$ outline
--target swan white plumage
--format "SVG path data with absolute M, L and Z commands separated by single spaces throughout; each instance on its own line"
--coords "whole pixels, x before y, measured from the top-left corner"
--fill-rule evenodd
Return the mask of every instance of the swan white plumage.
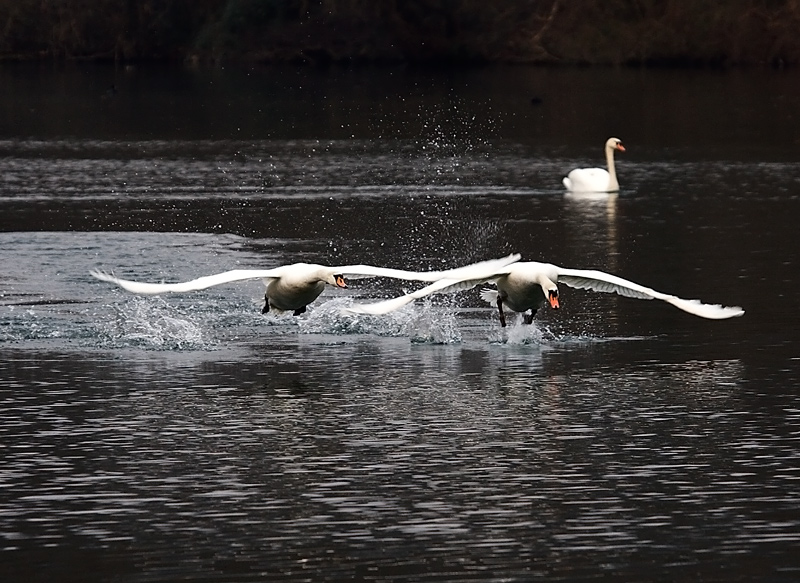
M 484 283 L 495 283 L 497 290 L 487 289 L 482 290 L 481 297 L 486 301 L 498 307 L 501 325 L 505 326 L 504 306 L 514 311 L 524 313 L 525 323 L 531 324 L 536 311 L 547 303 L 556 310 L 560 307 L 557 283 L 563 283 L 571 287 L 609 293 L 615 293 L 627 297 L 642 299 L 659 299 L 691 314 L 710 319 L 723 319 L 743 315 L 745 311 L 738 307 L 728 307 L 703 303 L 698 300 L 688 300 L 662 293 L 610 274 L 595 270 L 568 269 L 545 263 L 531 262 L 517 262 L 502 267 L 491 273 L 479 266 L 474 269 L 463 269 L 462 277 L 441 279 L 415 292 L 373 304 L 356 304 L 347 309 L 353 312 L 371 314 L 384 314 L 395 310 L 415 300 L 437 293 L 448 293 L 471 288 Z
M 103 271 L 95 270 L 90 272 L 95 278 L 115 284 L 135 294 L 153 295 L 169 292 L 186 292 L 200 290 L 227 283 L 253 279 L 262 279 L 266 286 L 264 313 L 272 310 L 278 313 L 292 311 L 295 316 L 305 312 L 307 305 L 315 300 L 322 292 L 327 284 L 342 288 L 347 288 L 345 278 L 359 278 L 384 277 L 407 280 L 426 281 L 435 281 L 445 278 L 462 278 L 472 268 L 491 270 L 501 268 L 520 259 L 520 254 L 512 254 L 503 258 L 490 260 L 468 266 L 442 271 L 418 272 L 365 265 L 327 266 L 315 264 L 297 263 L 266 270 L 250 269 L 233 270 L 180 283 L 146 283 L 122 279 Z
M 572 170 L 562 181 L 563 185 L 571 192 L 615 192 L 619 190 L 619 186 L 616 174 L 614 156 L 615 151 L 626 151 L 619 138 L 608 138 L 605 147 L 605 154 L 608 169 L 596 168 L 581 168 Z

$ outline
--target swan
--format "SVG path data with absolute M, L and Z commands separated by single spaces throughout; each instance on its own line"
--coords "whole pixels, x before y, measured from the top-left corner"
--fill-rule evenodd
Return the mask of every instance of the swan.
M 562 181 L 563 185 L 571 192 L 615 192 L 619 190 L 619 186 L 615 170 L 614 151 L 624 152 L 625 149 L 620 140 L 612 137 L 607 140 L 605 146 L 605 153 L 608 169 L 596 168 L 581 168 L 572 170 Z
M 408 280 L 435 281 L 444 278 L 463 278 L 474 270 L 496 270 L 521 259 L 520 254 L 512 254 L 505 257 L 444 271 L 418 272 L 364 265 L 328 266 L 304 263 L 297 263 L 266 270 L 252 269 L 239 269 L 202 277 L 182 283 L 145 283 L 122 279 L 103 271 L 94 270 L 89 273 L 97 279 L 115 284 L 131 292 L 138 294 L 153 295 L 168 292 L 186 292 L 200 290 L 227 283 L 252 279 L 262 279 L 266 285 L 265 304 L 262 313 L 272 311 L 279 313 L 291 311 L 295 317 L 305 312 L 307 306 L 321 294 L 327 284 L 342 288 L 347 288 L 346 278 L 384 277 Z
M 743 308 L 705 304 L 697 300 L 688 300 L 665 294 L 605 272 L 593 270 L 569 269 L 546 263 L 530 262 L 514 262 L 489 273 L 490 266 L 479 266 L 462 270 L 462 277 L 444 278 L 412 293 L 372 304 L 355 304 L 347 309 L 353 313 L 384 314 L 395 310 L 415 300 L 437 293 L 449 293 L 487 283 L 496 283 L 497 290 L 486 288 L 482 290 L 481 298 L 498 307 L 501 326 L 506 327 L 504 307 L 523 313 L 525 323 L 531 324 L 537 310 L 548 304 L 554 309 L 560 308 L 558 282 L 574 288 L 618 294 L 627 297 L 642 299 L 659 299 L 691 314 L 710 319 L 723 319 L 744 315 Z

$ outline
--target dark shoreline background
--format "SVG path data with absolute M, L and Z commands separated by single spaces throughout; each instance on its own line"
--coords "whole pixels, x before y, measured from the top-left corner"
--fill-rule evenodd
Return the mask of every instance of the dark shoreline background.
M 0 60 L 81 59 L 121 61 L 165 61 L 330 64 L 387 63 L 434 63 L 456 64 L 509 63 L 588 65 L 727 66 L 787 66 L 800 64 L 800 3 L 796 0 L 690 0 L 506 0 L 500 3 L 483 0 L 59 0 L 0 0 Z

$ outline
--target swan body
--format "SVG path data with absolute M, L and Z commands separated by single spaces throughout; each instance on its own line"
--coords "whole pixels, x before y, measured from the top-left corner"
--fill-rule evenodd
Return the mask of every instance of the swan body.
M 619 186 L 615 170 L 614 151 L 620 151 L 624 153 L 625 149 L 620 140 L 612 137 L 607 140 L 604 148 L 607 165 L 607 169 L 597 168 L 581 168 L 572 170 L 562 181 L 565 188 L 571 192 L 615 192 L 619 190 Z
M 557 283 L 561 283 L 574 288 L 617 294 L 638 299 L 659 299 L 696 316 L 711 319 L 724 319 L 743 315 L 745 311 L 738 307 L 728 307 L 703 303 L 698 300 L 688 300 L 654 290 L 602 271 L 569 269 L 546 263 L 530 262 L 514 262 L 489 273 L 490 266 L 479 266 L 471 270 L 463 270 L 461 278 L 444 278 L 412 293 L 385 301 L 371 304 L 356 304 L 348 309 L 353 312 L 371 314 L 384 314 L 395 310 L 415 300 L 437 293 L 449 293 L 487 283 L 494 283 L 497 289 L 483 289 L 481 297 L 486 301 L 497 306 L 500 316 L 501 325 L 505 326 L 504 307 L 525 314 L 525 322 L 531 324 L 537 310 L 547 304 L 556 310 L 560 307 Z
M 264 313 L 272 310 L 278 313 L 291 311 L 296 315 L 302 314 L 310 303 L 317 299 L 327 285 L 343 288 L 347 287 L 346 278 L 384 277 L 407 280 L 436 281 L 445 278 L 462 278 L 470 266 L 443 271 L 418 272 L 364 265 L 328 266 L 303 263 L 296 263 L 271 269 L 239 269 L 202 277 L 190 281 L 178 283 L 149 283 L 126 280 L 99 270 L 92 271 L 91 275 L 100 280 L 116 284 L 132 293 L 150 295 L 172 292 L 190 292 L 228 283 L 253 279 L 262 279 L 266 286 Z M 512 254 L 503 258 L 478 263 L 488 270 L 501 268 L 520 259 L 520 254 Z

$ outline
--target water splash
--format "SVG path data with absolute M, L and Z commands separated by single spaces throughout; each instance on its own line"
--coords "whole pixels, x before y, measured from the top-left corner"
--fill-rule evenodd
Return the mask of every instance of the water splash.
M 383 336 L 403 336 L 407 316 L 400 312 L 396 312 L 380 316 L 374 316 L 350 313 L 346 310 L 352 303 L 352 298 L 337 298 L 323 303 L 313 308 L 307 317 L 298 320 L 298 326 L 301 333 L 314 334 L 371 334 Z
M 468 316 L 465 321 L 458 297 L 446 296 L 431 298 L 388 314 L 380 315 L 354 314 L 346 310 L 354 301 L 349 297 L 336 298 L 311 306 L 306 314 L 299 316 L 254 313 L 250 302 L 219 302 L 175 303 L 159 298 L 133 296 L 114 308 L 112 317 L 93 318 L 91 322 L 93 346 L 106 349 L 125 348 L 172 351 L 198 351 L 219 350 L 231 343 L 262 335 L 302 334 L 309 335 L 404 337 L 414 344 L 449 345 L 472 341 L 513 346 L 539 346 L 564 343 L 604 341 L 608 339 L 581 335 L 577 336 L 557 332 L 542 323 L 524 324 L 520 315 L 510 315 L 508 328 L 500 328 L 493 319 L 488 325 L 485 321 L 477 322 Z
M 510 318 L 506 328 L 499 327 L 491 331 L 488 338 L 489 342 L 495 344 L 520 345 L 540 345 L 547 344 L 558 341 L 558 337 L 547 327 L 534 321 L 534 323 L 529 325 L 522 322 L 522 318 L 520 315 L 517 320 Z
M 448 306 L 443 309 L 439 306 L 434 306 L 432 302 L 426 301 L 421 304 L 420 309 L 411 311 L 405 327 L 406 332 L 414 343 L 441 344 L 453 344 L 462 342 L 462 336 L 456 318 L 456 311 L 452 306 Z
M 62 338 L 63 333 L 53 322 L 47 311 L 27 307 L 3 306 L 4 310 L 0 318 L 0 342 L 16 342 L 30 340 L 37 340 Z
M 308 315 L 296 320 L 299 331 L 304 334 L 373 335 L 388 337 L 408 337 L 412 343 L 425 344 L 458 344 L 465 341 L 465 333 L 470 340 L 484 339 L 493 344 L 520 346 L 529 345 L 539 346 L 564 343 L 604 341 L 604 338 L 582 335 L 576 336 L 555 331 L 550 326 L 535 322 L 531 325 L 524 324 L 520 314 L 508 314 L 508 327 L 502 329 L 493 319 L 489 325 L 488 333 L 485 325 L 473 326 L 467 325 L 463 331 L 459 317 L 462 311 L 457 294 L 427 299 L 387 314 L 373 315 L 352 313 L 346 310 L 353 302 L 353 298 L 339 298 L 323 303 L 309 311 Z
M 197 320 L 197 316 L 188 314 L 186 308 L 173 305 L 161 298 L 145 298 L 134 296 L 124 303 L 116 307 L 116 316 L 114 320 L 98 324 L 98 332 L 103 344 L 109 348 L 134 347 L 155 350 L 207 350 L 216 347 L 215 343 L 205 337 L 201 323 Z
M 457 323 L 455 309 L 436 306 L 431 302 L 424 302 L 420 305 L 378 316 L 352 313 L 346 310 L 353 302 L 351 298 L 329 300 L 312 310 L 307 317 L 298 321 L 299 332 L 310 334 L 366 334 L 391 337 L 410 337 L 411 341 L 416 343 L 449 344 L 461 342 L 462 338 Z

